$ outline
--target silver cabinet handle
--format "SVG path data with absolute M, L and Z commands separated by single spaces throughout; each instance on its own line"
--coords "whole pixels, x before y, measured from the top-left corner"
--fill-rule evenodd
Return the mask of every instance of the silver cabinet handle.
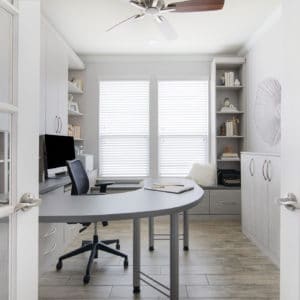
M 56 120 L 55 124 L 56 122 L 56 128 L 55 133 L 58 133 L 59 129 L 59 121 L 58 116 L 55 116 L 55 122 Z
M 253 157 L 250 161 L 249 166 L 249 171 L 251 176 L 253 177 L 254 175 L 254 159 Z
M 63 125 L 61 117 L 58 117 L 59 121 L 59 133 L 63 132 L 62 131 L 62 127 Z
M 21 210 L 24 211 L 26 211 L 34 207 L 36 207 L 40 205 L 42 201 L 40 198 L 36 198 L 33 194 L 29 193 L 25 193 L 22 197 L 20 201 L 16 206 L 15 208 L 15 212 L 17 212 Z
M 279 198 L 277 201 L 278 204 L 284 206 L 285 206 L 285 208 L 291 211 L 293 211 L 297 209 L 300 209 L 300 205 L 296 197 L 293 193 L 288 193 L 288 195 L 287 196 L 283 198 Z
M 265 169 L 267 164 L 267 160 L 265 160 L 262 167 L 262 173 L 265 181 L 267 181 L 266 170 L 267 169 Z
M 272 180 L 272 163 L 270 159 L 267 163 L 267 169 L 266 173 L 268 181 L 271 182 Z

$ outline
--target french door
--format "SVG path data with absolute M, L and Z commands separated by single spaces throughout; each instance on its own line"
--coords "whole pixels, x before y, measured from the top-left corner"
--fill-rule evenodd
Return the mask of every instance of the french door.
M 34 195 L 38 195 L 38 111 L 39 89 L 39 54 L 40 50 L 39 35 L 39 23 L 40 10 L 39 1 L 20 1 L 16 2 L 5 0 L 0 0 L 0 7 L 0 300 L 19 300 L 23 299 L 38 300 L 38 205 L 40 201 Z

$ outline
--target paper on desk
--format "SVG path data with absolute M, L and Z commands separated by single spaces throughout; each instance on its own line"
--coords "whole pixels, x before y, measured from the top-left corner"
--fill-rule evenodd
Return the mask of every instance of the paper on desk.
M 172 193 L 178 194 L 181 193 L 191 190 L 194 188 L 192 185 L 188 185 L 176 184 L 177 183 L 172 184 L 168 183 L 168 184 L 159 183 L 157 184 L 153 184 L 148 186 L 144 186 L 144 189 L 156 191 Z

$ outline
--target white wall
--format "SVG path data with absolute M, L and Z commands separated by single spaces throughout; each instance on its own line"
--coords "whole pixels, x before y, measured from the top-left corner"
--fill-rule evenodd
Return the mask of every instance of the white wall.
M 247 86 L 247 114 L 247 150 L 253 152 L 280 153 L 280 141 L 276 146 L 271 146 L 264 142 L 260 136 L 258 135 L 254 121 L 254 106 L 257 88 L 261 81 L 269 77 L 276 78 L 282 85 L 282 73 L 283 59 L 281 35 L 282 26 L 280 20 L 279 20 L 269 28 L 255 43 L 248 52 L 246 56 L 247 60 L 247 76 L 246 80 Z
M 85 139 L 85 152 L 94 155 L 95 167 L 98 168 L 98 125 L 99 81 L 102 79 L 110 80 L 127 79 L 150 79 L 153 83 L 156 78 L 169 79 L 194 79 L 209 78 L 211 57 L 176 56 L 145 56 L 137 57 L 124 56 L 104 57 L 82 57 L 86 65 L 86 70 L 82 72 L 73 72 L 72 75 L 78 78 L 82 78 L 84 82 L 84 95 L 79 98 L 79 103 L 80 109 L 84 115 L 82 126 L 82 134 Z M 156 87 L 152 82 L 150 90 L 151 97 L 155 97 L 156 93 Z

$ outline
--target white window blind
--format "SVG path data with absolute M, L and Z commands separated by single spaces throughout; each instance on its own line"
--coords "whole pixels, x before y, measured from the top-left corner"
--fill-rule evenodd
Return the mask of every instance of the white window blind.
M 159 133 L 159 176 L 186 176 L 188 173 L 193 163 L 198 162 L 204 163 L 208 161 L 209 141 L 208 137 L 209 133 L 208 107 L 209 93 L 207 80 L 200 81 L 159 81 L 158 86 Z
M 100 87 L 99 126 L 99 171 L 101 176 L 106 177 L 140 177 L 149 175 L 149 81 L 100 81 Z

